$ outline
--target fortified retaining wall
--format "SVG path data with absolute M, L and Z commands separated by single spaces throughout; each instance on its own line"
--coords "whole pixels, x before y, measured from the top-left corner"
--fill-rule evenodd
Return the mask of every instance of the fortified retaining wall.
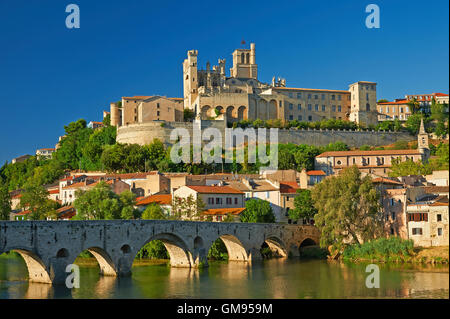
M 359 147 L 363 145 L 378 146 L 386 145 L 394 143 L 398 141 L 411 141 L 417 138 L 405 132 L 379 131 L 361 131 L 337 130 L 288 129 L 279 129 L 278 134 L 278 142 L 283 143 L 306 144 L 318 146 L 323 146 L 340 141 L 346 144 L 350 147 Z M 152 122 L 148 123 L 135 124 L 119 127 L 117 134 L 117 142 L 122 143 L 146 145 L 152 142 L 155 137 L 168 146 L 172 145 L 176 142 L 169 139 L 172 131 L 177 128 L 182 128 L 187 129 L 192 139 L 193 123 L 177 122 L 165 122 L 161 125 L 162 122 Z M 200 123 L 203 133 L 205 129 L 212 127 L 219 129 L 222 133 L 222 138 L 224 138 L 225 121 L 209 120 L 210 121 L 202 120 Z M 268 132 L 266 141 L 270 140 Z

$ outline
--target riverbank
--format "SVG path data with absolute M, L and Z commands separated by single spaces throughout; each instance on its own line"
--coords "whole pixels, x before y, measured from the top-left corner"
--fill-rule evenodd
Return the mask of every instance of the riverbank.
M 332 253 L 330 259 L 338 259 L 355 262 L 368 262 L 391 263 L 409 263 L 432 264 L 449 264 L 449 246 L 431 247 L 414 247 L 412 240 L 405 240 L 395 237 L 393 238 L 383 238 L 367 242 L 360 245 L 355 245 L 347 246 L 341 254 Z

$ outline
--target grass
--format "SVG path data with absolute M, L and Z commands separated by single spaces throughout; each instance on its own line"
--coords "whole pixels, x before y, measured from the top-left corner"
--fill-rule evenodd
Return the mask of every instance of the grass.
M 360 245 L 353 245 L 346 247 L 341 257 L 343 260 L 354 261 L 370 261 L 396 263 L 402 263 L 406 262 L 411 263 L 423 263 L 444 264 L 448 264 L 449 260 L 448 251 L 448 247 L 438 247 L 422 248 L 414 247 L 414 244 L 412 240 L 405 240 L 398 237 L 393 237 L 389 238 L 382 238 L 375 240 L 369 241 Z

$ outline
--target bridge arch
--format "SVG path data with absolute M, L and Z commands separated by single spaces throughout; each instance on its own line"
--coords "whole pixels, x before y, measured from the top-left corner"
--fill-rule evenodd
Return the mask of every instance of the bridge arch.
M 154 240 L 160 240 L 164 245 L 170 257 L 170 265 L 173 267 L 191 267 L 190 254 L 188 246 L 182 238 L 175 234 L 171 233 L 160 233 L 154 235 L 141 246 L 142 247 L 148 243 Z
M 248 255 L 246 250 L 243 244 L 242 243 L 238 238 L 233 235 L 229 234 L 224 234 L 219 237 L 223 242 L 224 243 L 228 253 L 228 260 L 231 261 L 248 261 Z M 211 244 L 209 248 L 208 246 L 208 251 L 212 244 L 211 242 Z
M 314 246 L 319 244 L 314 240 L 310 238 L 306 238 L 304 239 L 303 239 L 299 246 L 300 249 L 304 247 L 310 246 Z
M 267 237 L 262 245 L 267 244 L 267 245 L 271 251 L 277 255 L 277 256 L 286 257 L 288 256 L 288 253 L 287 248 L 284 242 L 276 236 L 271 236 Z
M 40 256 L 26 249 L 18 248 L 14 248 L 4 252 L 11 252 L 13 251 L 18 253 L 22 257 L 25 262 L 28 271 L 29 281 L 41 283 L 52 283 L 48 269 L 44 263 Z

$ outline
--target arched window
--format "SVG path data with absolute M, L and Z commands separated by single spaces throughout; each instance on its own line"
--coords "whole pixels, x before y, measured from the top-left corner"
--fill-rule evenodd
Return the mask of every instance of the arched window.
M 250 56 L 248 52 L 246 55 L 246 63 L 249 64 L 250 62 L 249 63 L 249 58 Z
M 245 63 L 244 58 L 245 60 L 245 54 L 243 53 L 241 53 L 241 63 Z

